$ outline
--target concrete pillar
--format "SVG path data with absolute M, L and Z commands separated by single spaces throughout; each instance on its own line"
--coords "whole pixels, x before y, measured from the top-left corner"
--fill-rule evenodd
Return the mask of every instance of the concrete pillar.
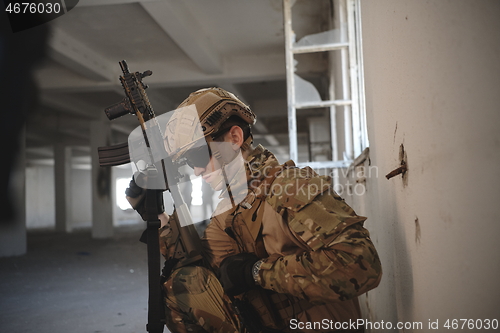
M 113 236 L 112 195 L 112 171 L 111 167 L 99 167 L 97 148 L 100 146 L 110 145 L 110 141 L 111 131 L 109 121 L 91 121 L 90 126 L 91 164 L 92 170 L 92 221 L 92 238 L 109 238 Z
M 54 170 L 55 192 L 55 230 L 61 232 L 70 232 L 72 228 L 71 213 L 71 147 L 67 147 L 62 143 L 57 143 L 54 147 Z
M 9 186 L 15 215 L 12 220 L 6 220 L 0 219 L 0 257 L 14 256 L 25 254 L 27 250 L 26 231 L 26 208 L 25 185 L 25 130 L 23 130 L 18 148 L 17 159 L 11 173 Z

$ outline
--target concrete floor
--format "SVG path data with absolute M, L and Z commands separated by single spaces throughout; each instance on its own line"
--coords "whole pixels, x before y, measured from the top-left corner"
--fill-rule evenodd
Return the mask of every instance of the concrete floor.
M 144 226 L 117 229 L 113 239 L 103 240 L 92 239 L 89 231 L 80 231 L 69 234 L 63 234 L 47 231 L 28 232 L 28 254 L 19 257 L 0 258 L 0 332 L 32 333 L 91 333 L 110 332 L 123 333 L 146 332 L 145 326 L 147 321 L 147 269 L 146 246 L 138 241 Z

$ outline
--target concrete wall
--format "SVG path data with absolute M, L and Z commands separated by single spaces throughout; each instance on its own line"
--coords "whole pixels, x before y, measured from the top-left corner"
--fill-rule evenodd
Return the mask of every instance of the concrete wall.
M 373 168 L 372 175 L 367 179 L 365 195 L 349 197 L 359 212 L 369 217 L 367 224 L 382 260 L 384 275 L 380 286 L 369 293 L 367 301 L 363 303 L 367 316 L 374 321 L 419 321 L 424 323 L 424 331 L 428 331 L 428 321 L 439 320 L 440 330 L 447 319 L 500 319 L 500 287 L 497 280 L 500 275 L 499 209 L 500 189 L 499 163 L 500 154 L 500 1 L 442 0 L 361 0 L 368 132 L 370 143 L 370 161 Z M 399 154 L 401 143 L 406 151 L 409 170 L 404 181 L 400 175 L 388 180 L 383 176 L 400 165 Z
M 26 168 L 26 226 L 28 229 L 39 228 L 55 228 L 55 201 L 54 168 L 53 166 L 37 166 L 30 166 Z
M 91 175 L 90 170 L 80 169 L 72 169 L 71 174 L 71 224 L 72 228 L 90 228 L 92 224 L 92 207 L 90 198 L 91 196 Z
M 28 229 L 47 228 L 55 228 L 55 197 L 54 166 L 34 165 L 26 168 L 26 225 Z M 91 222 L 90 182 L 90 170 L 72 169 L 69 195 L 71 196 L 70 205 L 69 229 L 91 227 Z
M 10 198 L 14 215 L 10 219 L 4 214 L 0 220 L 0 257 L 16 256 L 26 253 L 27 248 L 26 225 L 26 203 L 24 199 L 26 191 L 26 167 L 25 169 L 26 161 L 24 156 L 25 146 L 25 131 L 24 128 L 20 134 L 18 150 L 18 154 L 10 175 L 9 188 Z
M 26 168 L 26 225 L 28 229 L 47 228 L 55 228 L 55 201 L 54 166 L 34 165 Z M 70 230 L 81 228 L 90 228 L 92 224 L 91 181 L 91 175 L 90 170 L 72 168 L 71 173 L 70 191 L 71 199 L 69 201 L 71 205 L 70 212 Z M 113 225 L 117 226 L 125 224 L 141 223 L 140 217 L 132 209 L 128 210 L 121 210 L 116 204 L 115 184 L 113 183 L 113 188 L 112 192 L 113 198 Z M 131 168 L 113 168 L 113 179 L 122 178 L 130 178 L 132 174 Z

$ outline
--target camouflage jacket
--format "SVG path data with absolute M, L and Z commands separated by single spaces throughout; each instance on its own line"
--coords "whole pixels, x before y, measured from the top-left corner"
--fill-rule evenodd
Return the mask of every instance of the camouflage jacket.
M 317 175 L 311 168 L 297 168 L 291 165 L 281 167 L 272 153 L 259 146 L 246 159 L 250 191 L 246 198 L 234 209 L 214 215 L 203 237 L 204 249 L 213 266 L 217 268 L 225 257 L 242 252 L 252 252 L 264 260 L 259 273 L 260 286 L 266 290 L 275 292 L 265 297 L 270 298 L 278 315 L 271 318 L 270 311 L 260 299 L 263 294 L 262 290 L 251 291 L 242 296 L 250 301 L 264 319 L 267 326 L 290 332 L 290 319 L 299 322 L 320 322 L 325 319 L 335 322 L 342 322 L 361 318 L 357 297 L 378 285 L 381 277 L 381 265 L 376 251 L 363 224 L 366 218 L 359 216 L 333 191 L 331 178 Z M 316 328 L 302 332 L 330 331 Z M 228 205 L 222 201 L 219 205 Z M 281 326 L 275 323 L 281 320 Z M 281 304 L 292 304 L 287 307 Z

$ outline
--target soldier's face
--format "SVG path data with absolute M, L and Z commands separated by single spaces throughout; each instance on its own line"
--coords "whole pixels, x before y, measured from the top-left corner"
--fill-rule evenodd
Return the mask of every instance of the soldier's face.
M 222 159 L 226 163 L 225 166 L 226 175 L 230 180 L 238 170 L 239 163 L 228 167 L 228 164 L 238 155 L 241 144 L 235 143 L 233 139 L 235 135 L 233 132 L 237 132 L 236 136 L 240 135 L 240 142 L 243 134 L 241 129 L 237 126 L 233 126 L 223 137 L 223 141 L 211 142 L 210 145 L 209 151 L 213 150 L 218 152 Z M 196 176 L 202 176 L 203 180 L 209 184 L 216 192 L 222 189 L 224 185 L 224 177 L 221 165 L 218 159 L 210 153 L 210 158 L 206 166 L 204 167 L 197 166 L 193 164 L 193 169 Z M 240 167 L 243 167 L 242 162 Z

